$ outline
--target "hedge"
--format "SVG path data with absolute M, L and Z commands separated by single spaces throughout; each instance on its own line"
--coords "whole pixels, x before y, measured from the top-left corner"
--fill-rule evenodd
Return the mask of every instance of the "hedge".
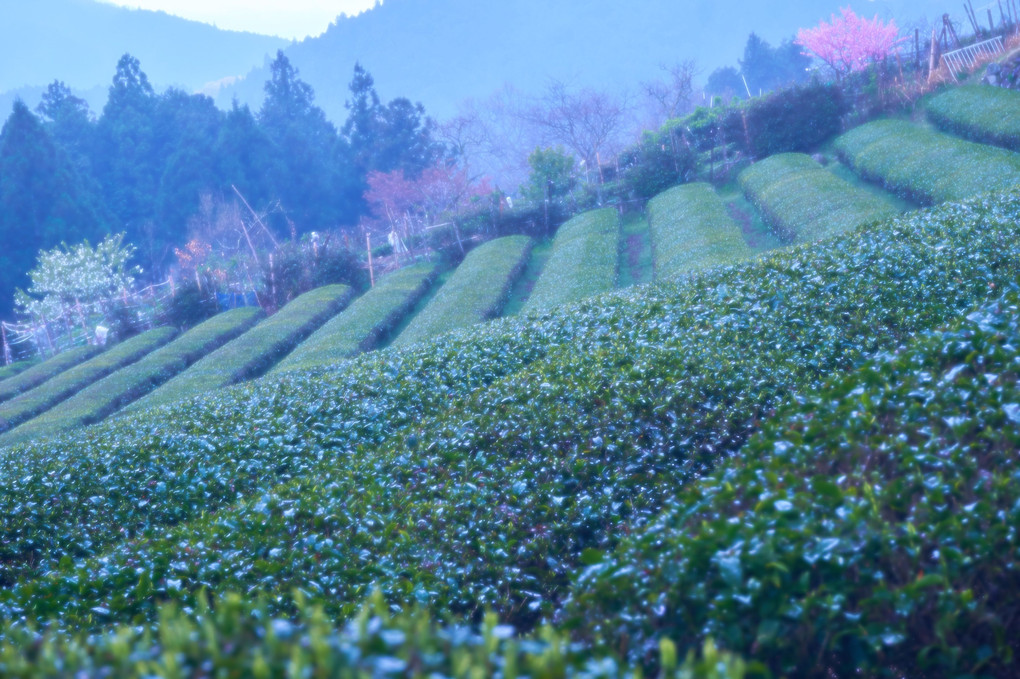
M 4 402 L 37 386 L 66 370 L 102 352 L 104 347 L 89 345 L 69 349 L 0 382 L 0 403 Z
M 208 353 L 244 332 L 258 321 L 262 314 L 261 309 L 250 307 L 231 310 L 217 315 L 184 333 L 168 344 L 147 354 L 140 360 L 116 371 L 38 416 L 0 436 L 0 446 L 38 438 L 99 422 L 126 405 L 149 393 Z M 167 343 L 177 332 L 172 328 L 158 328 L 149 332 L 160 339 L 151 340 L 156 346 Z
M 865 178 L 876 181 L 905 198 L 924 204 L 934 204 L 965 199 L 986 192 L 1008 189 L 1020 183 L 1020 155 L 1011 151 L 967 141 L 900 120 L 881 120 L 856 128 L 838 138 L 834 145 L 846 163 Z
M 825 169 L 808 156 L 797 154 L 779 154 L 754 164 L 739 175 L 738 182 L 747 197 L 761 212 L 764 218 L 780 236 L 799 242 L 810 242 L 870 223 L 889 218 L 899 212 L 891 200 L 876 195 L 841 178 Z
M 144 398 L 133 404 L 129 413 L 190 398 L 203 393 L 259 376 L 265 372 L 346 305 L 351 300 L 352 290 L 349 286 L 339 284 L 320 287 L 300 295 L 269 318 L 230 342 L 203 357 L 190 367 Z
M 467 327 L 495 317 L 501 312 L 511 288 L 526 266 L 533 241 L 525 236 L 508 236 L 490 241 L 472 250 L 445 284 L 441 287 L 433 298 L 411 321 L 394 342 L 394 346 L 405 346 L 435 337 L 446 332 Z
M 50 408 L 100 379 L 136 361 L 173 338 L 175 333 L 160 329 L 156 329 L 127 340 L 92 358 L 59 374 L 37 387 L 0 405 L 0 432 L 6 431 Z
M 695 183 L 672 188 L 660 194 L 650 201 L 647 207 L 656 279 L 660 280 L 714 266 L 731 264 L 750 258 L 753 253 L 743 238 L 740 225 L 729 216 L 726 206 L 709 183 Z
M 271 372 L 276 373 L 332 365 L 359 352 L 371 350 L 388 337 L 433 285 L 437 272 L 435 264 L 423 263 L 409 266 L 386 275 L 370 290 L 352 303 L 350 307 L 322 326 L 277 365 Z
M 34 365 L 36 365 L 38 362 L 34 360 L 20 360 L 6 366 L 0 367 L 0 382 L 23 372 Z
M 933 98 L 926 106 L 926 117 L 942 130 L 968 138 L 974 141 L 1003 147 L 1015 151 L 1020 151 L 1020 116 L 1016 115 L 1020 107 L 1020 91 L 984 85 L 969 85 L 950 89 Z
M 549 257 L 530 295 L 523 308 L 522 313 L 542 311 L 614 289 L 618 274 L 620 240 L 618 215 L 615 209 L 606 208 L 581 214 L 562 225 L 557 231 Z

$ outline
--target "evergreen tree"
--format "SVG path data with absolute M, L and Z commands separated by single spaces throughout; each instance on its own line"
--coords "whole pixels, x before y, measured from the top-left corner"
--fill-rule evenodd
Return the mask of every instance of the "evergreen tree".
M 10 116 L 0 132 L 0 242 L 3 246 L 0 250 L 0 315 L 8 315 L 12 308 L 14 288 L 27 284 L 26 272 L 32 268 L 37 254 L 41 249 L 53 247 L 64 240 L 99 239 L 109 228 L 93 197 L 83 187 L 79 174 L 46 131 L 41 123 L 21 101 L 17 101 Z
M 90 156 L 95 137 L 95 123 L 86 101 L 73 95 L 69 87 L 61 81 L 55 81 L 48 86 L 36 111 L 43 119 L 50 135 L 83 176 L 92 177 L 92 169 Z

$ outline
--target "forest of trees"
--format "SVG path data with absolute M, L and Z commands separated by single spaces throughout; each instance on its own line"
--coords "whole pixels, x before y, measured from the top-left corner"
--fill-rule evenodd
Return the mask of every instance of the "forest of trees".
M 402 171 L 413 178 L 445 157 L 445 147 L 433 138 L 434 125 L 422 106 L 400 97 L 384 104 L 377 95 L 372 75 L 355 65 L 347 103 L 348 118 L 338 130 L 315 103 L 314 93 L 282 52 L 278 52 L 265 87 L 266 98 L 258 112 L 236 104 L 224 113 L 210 98 L 172 88 L 158 94 L 135 58 L 127 54 L 119 60 L 104 109 L 97 115 L 62 82 L 52 82 L 35 112 L 19 100 L 0 131 L 0 285 L 0 316 L 10 315 L 14 289 L 24 287 L 38 252 L 63 242 L 100 241 L 106 234 L 121 232 L 137 247 L 139 264 L 153 276 L 163 275 L 174 262 L 174 249 L 189 239 L 189 225 L 203 201 L 234 202 L 238 191 L 275 231 L 286 236 L 356 224 L 368 209 L 364 197 L 370 173 Z

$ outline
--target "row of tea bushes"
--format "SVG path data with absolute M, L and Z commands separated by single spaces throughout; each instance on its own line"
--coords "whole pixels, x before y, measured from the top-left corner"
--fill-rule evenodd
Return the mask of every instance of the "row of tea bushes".
M 747 168 L 738 176 L 738 183 L 748 199 L 758 208 L 766 222 L 781 236 L 800 243 L 810 242 L 894 216 L 899 211 L 892 201 L 855 185 L 827 170 L 807 155 L 790 153 L 771 156 Z
M 278 364 L 272 373 L 329 366 L 357 353 L 374 349 L 392 333 L 433 285 L 437 272 L 436 265 L 429 263 L 420 263 L 397 270 L 383 277 L 374 287 L 352 303 L 349 307 L 321 327 Z
M 743 238 L 740 225 L 730 217 L 725 204 L 710 184 L 694 183 L 672 188 L 658 195 L 648 203 L 647 211 L 653 250 L 655 278 L 660 280 L 714 266 L 733 264 L 749 258 L 754 254 Z
M 526 266 L 533 242 L 530 238 L 523 236 L 508 236 L 489 241 L 472 250 L 427 305 L 411 321 L 395 340 L 394 346 L 404 346 L 430 339 L 449 331 L 468 327 L 498 316 L 506 303 L 509 291 Z
M 607 295 L 524 322 L 502 321 L 401 352 L 388 350 L 343 363 L 334 372 L 292 373 L 211 395 L 202 401 L 147 413 L 147 418 L 94 429 L 87 440 L 64 439 L 6 452 L 3 544 L 35 545 L 18 581 L 0 594 L 2 617 L 76 629 L 100 627 L 116 620 L 141 625 L 155 620 L 154 597 L 194 607 L 202 589 L 267 594 L 273 602 L 297 586 L 338 617 L 355 613 L 358 600 L 377 587 L 392 604 L 422 600 L 435 610 L 468 614 L 491 605 L 505 621 L 525 630 L 540 617 L 557 615 L 574 578 L 613 551 L 621 537 L 641 530 L 687 485 L 739 448 L 772 410 L 836 371 L 851 370 L 876 350 L 890 349 L 991 295 L 1020 275 L 1016 230 L 1020 196 L 941 207 L 810 248 L 800 248 L 669 284 Z M 96 493 L 77 517 L 35 499 L 54 497 L 52 485 L 75 442 L 83 466 L 103 456 L 128 462 L 65 480 L 60 497 Z M 131 477 L 146 445 L 159 450 L 151 481 Z M 264 490 L 249 480 L 261 473 L 287 482 Z M 216 493 L 241 495 L 230 508 L 216 503 Z M 188 521 L 176 528 L 152 530 L 157 513 L 163 524 Z M 645 578 L 634 565 L 618 578 Z
M 144 398 L 132 405 L 128 412 L 136 412 L 151 407 L 183 400 L 245 380 L 260 376 L 285 356 L 326 321 L 347 305 L 352 297 L 351 287 L 344 285 L 330 285 L 314 289 L 297 297 L 272 316 L 245 333 L 204 356 L 190 367 Z
M 136 361 L 173 338 L 176 333 L 171 329 L 160 328 L 152 330 L 118 344 L 94 357 L 56 375 L 39 386 L 0 405 L 0 432 L 4 432 L 49 409 L 100 379 Z
M 66 370 L 102 352 L 104 348 L 99 346 L 87 345 L 70 349 L 50 358 L 0 382 L 0 403 L 4 402 L 37 386 Z
M 542 311 L 615 289 L 619 256 L 619 224 L 616 209 L 606 208 L 581 214 L 560 226 L 554 239 L 550 255 L 521 312 Z
M 230 593 L 209 602 L 204 596 L 193 611 L 183 612 L 170 605 L 161 610 L 157 636 L 127 625 L 102 635 L 72 638 L 59 635 L 0 631 L 0 673 L 11 679 L 46 679 L 113 676 L 123 679 L 159 677 L 223 677 L 349 679 L 393 676 L 478 678 L 483 677 L 558 679 L 620 679 L 636 676 L 637 670 L 609 652 L 593 657 L 574 646 L 566 634 L 549 626 L 523 639 L 488 613 L 480 626 L 442 624 L 420 607 L 394 614 L 378 596 L 370 599 L 350 622 L 340 628 L 319 609 L 300 597 L 293 603 L 294 618 L 274 618 L 264 603 Z M 662 679 L 744 679 L 753 667 L 707 642 L 700 651 L 678 659 L 674 645 L 664 641 L 659 655 Z
M 901 120 L 886 119 L 866 124 L 846 133 L 835 140 L 835 147 L 845 162 L 863 177 L 880 183 L 888 189 L 907 199 L 926 204 L 963 200 L 984 192 L 1009 189 L 1020 183 L 1020 154 L 1008 150 L 964 140 Z
M 1020 151 L 1020 100 L 1020 91 L 983 85 L 971 85 L 951 88 L 930 100 L 926 106 L 926 117 L 942 130 L 979 142 L 999 146 L 1016 151 Z
M 1020 297 L 1015 286 L 1003 299 L 977 310 L 946 331 L 933 332 L 892 353 L 887 352 L 789 405 L 733 458 L 671 499 L 665 512 L 587 569 L 572 587 L 568 615 L 593 640 L 629 639 L 634 655 L 651 652 L 661 635 L 679 642 L 680 648 L 694 647 L 708 635 L 729 649 L 761 660 L 780 676 L 954 676 L 1015 677 L 1020 626 L 1020 429 Z M 643 577 L 630 575 L 638 563 Z
M 262 314 L 261 309 L 249 307 L 231 310 L 220 314 L 198 325 L 171 341 L 176 332 L 173 328 L 157 328 L 141 336 L 148 339 L 146 345 L 150 350 L 140 360 L 118 370 L 87 387 L 38 416 L 0 436 L 0 446 L 51 435 L 99 422 L 126 405 L 147 394 L 210 352 L 244 332 L 258 321 Z
M 35 360 L 21 360 L 6 366 L 0 367 L 0 382 L 23 372 L 37 363 Z

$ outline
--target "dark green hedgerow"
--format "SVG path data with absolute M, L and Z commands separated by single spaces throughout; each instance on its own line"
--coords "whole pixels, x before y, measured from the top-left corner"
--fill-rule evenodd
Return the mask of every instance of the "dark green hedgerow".
M 967 141 L 904 121 L 891 119 L 872 122 L 849 131 L 835 141 L 836 148 L 846 163 L 862 176 L 878 182 L 904 198 L 924 204 L 963 200 L 985 192 L 1009 189 L 1020 184 L 1020 154 L 1003 149 Z
M 171 329 L 155 329 L 121 343 L 102 353 L 59 374 L 35 388 L 0 405 L 0 432 L 6 431 L 50 408 L 98 380 L 121 368 L 138 360 L 156 348 L 171 340 L 176 333 Z
M 823 238 L 870 223 L 890 218 L 899 212 L 895 205 L 884 196 L 880 197 L 838 176 L 822 167 L 810 157 L 802 154 L 780 154 L 765 159 L 744 170 L 737 179 L 746 196 L 761 212 L 764 218 L 780 236 L 802 243 Z
M 146 354 L 140 360 L 117 371 L 77 393 L 49 410 L 0 436 L 0 445 L 9 445 L 51 435 L 98 422 L 162 384 L 204 355 L 247 330 L 262 317 L 261 309 L 249 307 L 231 310 L 213 317 L 169 342 L 177 334 L 176 329 L 167 327 L 155 329 L 141 336 L 149 340 L 141 345 L 150 349 L 167 344 Z
M 543 615 L 554 615 L 569 585 L 586 564 L 600 563 L 627 533 L 643 530 L 687 483 L 743 444 L 775 407 L 878 350 L 891 349 L 914 333 L 943 323 L 1020 275 L 1016 227 L 1020 196 L 1011 195 L 923 212 L 811 248 L 800 248 L 664 286 L 609 295 L 542 316 L 461 332 L 404 352 L 381 351 L 323 373 L 288 373 L 274 382 L 261 381 L 80 436 L 4 453 L 3 546 L 24 550 L 4 559 L 11 577 L 23 578 L 0 594 L 1 616 L 74 629 L 154 620 L 156 601 L 169 599 L 192 607 L 201 588 L 277 597 L 299 587 L 339 618 L 354 613 L 363 597 L 377 587 L 391 602 L 425 602 L 439 610 L 470 614 L 491 605 L 505 621 L 525 629 Z M 85 473 L 64 479 L 61 465 L 80 457 Z M 58 485 L 62 507 L 49 507 Z M 642 578 L 639 563 L 628 577 Z
M 992 144 L 1020 152 L 1020 91 L 984 85 L 971 85 L 952 88 L 932 99 L 926 106 L 926 114 L 929 120 L 945 131 L 961 135 L 974 141 Z
M 655 278 L 659 280 L 713 266 L 732 264 L 750 258 L 753 253 L 744 240 L 739 226 L 728 213 L 726 206 L 710 184 L 694 183 L 675 187 L 664 192 L 649 201 L 647 209 L 655 263 Z
M 545 310 L 612 290 L 615 286 L 618 272 L 619 220 L 615 209 L 606 208 L 581 214 L 559 227 L 548 259 L 523 309 L 523 313 Z
M 151 407 L 179 401 L 244 380 L 260 376 L 347 304 L 351 299 L 353 291 L 349 286 L 338 284 L 317 288 L 297 297 L 268 319 L 203 357 L 186 370 L 131 406 L 127 412 L 138 412 Z
M 0 382 L 23 372 L 37 363 L 37 361 L 31 360 L 22 360 L 0 368 Z
M 694 646 L 708 634 L 727 648 L 763 660 L 778 674 L 829 677 L 859 676 L 1014 677 L 1020 649 L 1020 315 L 1016 288 L 1001 300 L 972 313 L 950 330 L 931 333 L 907 347 L 883 354 L 816 393 L 801 398 L 714 473 L 682 490 L 663 514 L 589 568 L 575 581 L 567 615 L 585 632 L 619 649 L 618 640 L 627 637 L 635 654 L 652 653 L 660 635 L 679 640 L 681 648 Z
M 359 352 L 375 348 L 408 314 L 433 284 L 437 272 L 436 265 L 422 262 L 385 275 L 374 287 L 352 303 L 350 307 L 326 323 L 279 363 L 271 372 L 277 373 L 286 371 L 325 367 L 334 364 Z
M 529 237 L 517 235 L 500 238 L 488 242 L 471 251 L 449 279 L 439 290 L 436 295 L 411 321 L 395 340 L 394 346 L 404 346 L 430 339 L 449 331 L 469 327 L 499 315 L 505 305 L 511 288 L 526 266 L 533 242 Z
M 426 610 L 414 609 L 394 615 L 381 597 L 373 597 L 347 625 L 338 628 L 319 607 L 310 605 L 299 596 L 296 618 L 274 618 L 265 601 L 252 603 L 235 594 L 216 598 L 213 607 L 203 596 L 194 610 L 184 614 L 171 605 L 160 610 L 159 635 L 125 625 L 106 635 L 69 637 L 9 629 L 0 642 L 0 673 L 11 679 L 41 679 L 74 676 L 115 676 L 122 679 L 160 677 L 222 677 L 349 679 L 392 676 L 415 677 L 485 677 L 553 679 L 621 679 L 635 676 L 635 670 L 610 653 L 593 656 L 571 643 L 567 635 L 548 627 L 522 639 L 490 613 L 479 628 L 437 622 Z M 737 657 L 720 651 L 710 642 L 678 663 L 674 644 L 663 642 L 660 653 L 663 679 L 743 679 L 750 667 Z
M 102 352 L 104 348 L 90 345 L 69 349 L 18 374 L 0 382 L 0 402 L 4 402 L 41 384 L 58 374 Z

